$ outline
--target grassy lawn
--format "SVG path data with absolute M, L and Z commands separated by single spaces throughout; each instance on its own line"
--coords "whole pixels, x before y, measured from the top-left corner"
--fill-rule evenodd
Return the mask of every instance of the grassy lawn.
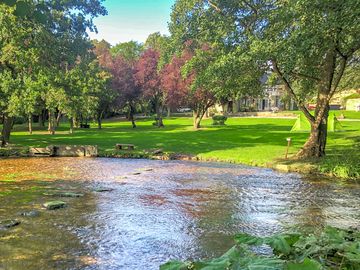
M 16 126 L 12 136 L 12 143 L 24 146 L 44 146 L 52 144 L 93 144 L 98 145 L 101 153 L 112 152 L 116 143 L 128 143 L 135 144 L 137 150 L 161 148 L 166 152 L 182 153 L 195 155 L 202 159 L 225 161 L 263 166 L 267 164 L 283 158 L 286 150 L 286 138 L 291 136 L 293 143 L 290 149 L 290 155 L 295 154 L 304 143 L 308 135 L 304 132 L 291 133 L 290 130 L 295 121 L 294 119 L 250 118 L 230 118 L 227 122 L 227 126 L 215 127 L 211 125 L 211 119 L 203 120 L 203 128 L 196 131 L 192 129 L 192 118 L 171 118 L 165 120 L 166 127 L 162 129 L 153 127 L 150 119 L 139 120 L 137 129 L 132 129 L 129 122 L 121 121 L 108 121 L 104 123 L 102 131 L 96 128 L 76 130 L 74 134 L 68 134 L 68 127 L 64 124 L 59 128 L 56 135 L 49 135 L 46 131 L 36 130 L 31 136 L 26 132 L 25 126 Z M 347 173 L 353 175 L 349 170 L 360 172 L 360 155 L 359 151 L 360 129 L 360 121 L 342 121 L 345 131 L 330 133 L 328 141 L 328 156 L 316 164 L 324 172 L 335 172 L 334 174 L 340 176 Z
M 347 119 L 360 119 L 360 112 L 352 111 L 339 110 L 335 110 L 330 112 L 330 113 L 334 113 L 336 117 L 344 116 L 346 120 Z M 285 111 L 281 113 L 287 113 L 300 114 L 303 112 L 299 111 Z M 311 112 L 313 112 L 312 110 Z

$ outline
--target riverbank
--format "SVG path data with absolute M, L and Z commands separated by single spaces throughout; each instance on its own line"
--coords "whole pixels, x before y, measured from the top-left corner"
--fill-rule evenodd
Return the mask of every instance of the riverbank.
M 359 149 L 360 139 L 360 122 L 349 119 L 342 121 L 344 131 L 329 133 L 326 158 L 319 160 L 296 161 L 291 159 L 302 146 L 308 136 L 308 132 L 289 132 L 296 119 L 252 118 L 231 118 L 226 122 L 227 126 L 211 126 L 211 119 L 205 119 L 201 130 L 193 130 L 191 117 L 165 119 L 165 128 L 161 129 L 153 127 L 151 119 L 142 119 L 137 122 L 137 128 L 133 129 L 129 122 L 117 120 L 107 121 L 103 124 L 103 129 L 92 128 L 88 129 L 76 129 L 74 134 L 69 134 L 67 125 L 63 124 L 59 127 L 55 135 L 49 135 L 46 130 L 35 129 L 32 135 L 28 134 L 25 126 L 15 126 L 11 137 L 14 148 L 0 151 L 0 155 L 26 155 L 26 147 L 43 147 L 49 145 L 99 145 L 99 155 L 103 157 L 160 158 L 165 159 L 189 159 L 205 161 L 219 161 L 273 168 L 280 170 L 308 173 L 318 173 L 343 178 L 360 178 L 360 153 Z M 135 144 L 135 150 L 131 152 L 113 150 L 117 143 Z M 286 138 L 292 137 L 292 144 L 289 149 L 289 160 L 284 160 L 287 144 Z M 153 154 L 154 150 L 161 150 L 162 154 Z

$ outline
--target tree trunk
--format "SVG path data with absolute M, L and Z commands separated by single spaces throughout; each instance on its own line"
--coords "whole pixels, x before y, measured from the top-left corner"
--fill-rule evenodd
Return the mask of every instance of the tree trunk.
M 1 146 L 3 147 L 10 142 L 10 137 L 11 131 L 13 124 L 13 117 L 12 117 L 5 115 L 3 117 L 3 128 L 1 134 Z
M 60 123 L 60 122 L 62 115 L 61 111 L 59 111 L 57 115 L 56 122 L 56 127 L 59 127 Z
M 28 126 L 29 134 L 32 134 L 33 128 L 32 130 L 32 125 L 33 121 L 32 116 L 30 113 L 28 116 Z
M 157 103 L 156 106 L 156 110 L 157 120 L 156 118 L 157 125 L 159 128 L 164 127 L 162 116 L 162 113 L 160 104 Z
M 97 115 L 98 129 L 102 129 L 102 120 L 104 112 L 105 111 L 100 111 L 102 112 L 98 112 Z
M 194 116 L 193 125 L 194 129 L 199 129 L 201 126 L 201 121 L 204 115 L 204 112 L 199 112 L 195 111 L 193 112 Z
M 302 158 L 321 157 L 325 156 L 325 151 L 327 140 L 327 128 L 328 124 L 329 106 L 328 104 L 325 104 L 323 110 L 324 108 L 324 115 L 319 115 L 314 123 L 311 123 L 311 130 L 310 135 L 306 142 L 300 151 L 298 152 L 297 157 Z
M 79 127 L 79 122 L 77 118 L 75 117 L 71 118 L 73 119 L 73 126 L 77 128 Z
M 131 112 L 130 116 L 130 120 L 132 124 L 132 127 L 135 128 L 137 127 L 135 121 L 134 116 Z
M 71 117 L 69 120 L 70 124 L 70 128 L 69 133 L 72 134 L 73 134 L 74 130 L 74 119 Z
M 97 119 L 98 125 L 98 129 L 102 129 L 102 118 L 99 116 Z
M 39 115 L 39 127 L 41 128 L 45 127 L 46 115 L 45 110 L 42 110 Z
M 169 105 L 167 108 L 167 117 L 170 118 L 171 116 L 171 109 Z
M 136 111 L 134 105 L 130 103 L 129 106 L 129 112 L 128 116 L 129 118 L 129 122 L 130 120 L 132 124 L 132 128 L 136 128 L 137 127 L 135 121 L 134 114 Z
M 53 114 L 50 110 L 49 112 L 49 117 L 48 130 L 51 135 L 54 135 L 55 133 L 55 121 L 54 112 Z

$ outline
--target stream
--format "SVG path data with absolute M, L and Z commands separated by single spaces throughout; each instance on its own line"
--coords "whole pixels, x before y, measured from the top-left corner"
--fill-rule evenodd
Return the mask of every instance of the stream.
M 223 163 L 212 163 L 94 158 L 17 158 L 13 159 L 0 159 L 0 220 L 18 220 L 20 224 L 10 228 L 0 228 L 0 270 L 95 269 L 113 270 L 124 269 L 158 269 L 161 264 L 173 259 L 192 259 L 209 258 L 221 255 L 234 244 L 232 237 L 239 231 L 261 236 L 292 230 L 315 230 L 327 225 L 343 228 L 360 227 L 360 184 L 353 182 L 348 183 L 316 177 L 305 177 L 297 174 L 281 173 L 268 169 Z M 55 210 L 45 210 L 43 203 L 60 199 L 68 205 L 64 208 Z M 80 197 L 56 197 L 63 192 L 81 194 Z

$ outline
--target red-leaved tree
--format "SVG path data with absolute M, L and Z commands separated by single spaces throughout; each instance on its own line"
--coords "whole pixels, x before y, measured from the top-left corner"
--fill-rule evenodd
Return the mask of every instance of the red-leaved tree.
M 193 85 L 197 72 L 195 67 L 187 71 L 184 76 L 182 70 L 186 63 L 191 60 L 194 54 L 191 48 L 192 42 L 187 42 L 183 51 L 180 57 L 175 55 L 173 56 L 172 61 L 163 68 L 162 73 L 162 86 L 164 90 L 166 99 L 165 99 L 167 106 L 177 107 L 185 105 L 190 107 L 193 111 L 194 119 L 193 125 L 195 129 L 200 128 L 201 121 L 209 108 L 215 104 L 216 100 L 214 94 L 208 89 Z M 207 49 L 205 46 L 203 50 Z
M 142 93 L 143 97 L 153 103 L 157 116 L 156 121 L 157 127 L 164 127 L 162 119 L 164 100 L 164 92 L 162 89 L 161 81 L 161 77 L 158 68 L 158 64 L 160 56 L 159 52 L 153 49 L 149 48 L 141 55 L 135 66 L 135 72 L 134 76 L 135 80 L 135 85 L 140 88 Z
M 128 118 L 132 123 L 133 128 L 137 127 L 136 126 L 134 116 L 135 111 L 136 113 L 136 105 L 139 100 L 141 94 L 140 87 L 135 84 L 135 79 L 134 75 L 135 71 L 133 61 L 126 60 L 123 56 L 119 55 L 112 59 L 111 67 L 109 68 L 112 75 L 112 82 L 111 84 L 116 93 L 116 98 L 114 103 L 115 109 L 127 109 Z

